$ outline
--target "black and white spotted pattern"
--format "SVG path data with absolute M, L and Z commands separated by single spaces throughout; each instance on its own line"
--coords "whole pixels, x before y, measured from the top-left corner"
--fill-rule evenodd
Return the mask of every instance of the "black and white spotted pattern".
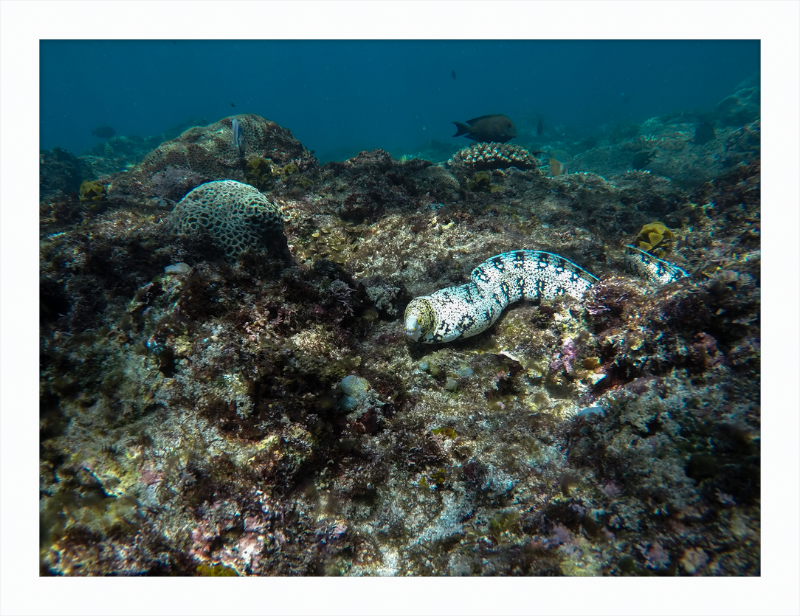
M 508 304 L 524 299 L 531 300 L 537 298 L 551 299 L 564 294 L 580 299 L 598 279 L 587 271 L 561 256 L 541 251 L 517 250 L 492 257 L 474 269 L 471 275 L 472 282 L 461 286 L 442 289 L 430 295 L 413 299 L 406 308 L 404 320 L 404 333 L 412 340 L 424 343 L 442 343 L 473 336 L 491 327 Z M 653 256 L 633 246 L 625 246 L 625 265 L 629 270 L 658 284 L 666 284 L 687 275 L 681 268 Z
M 413 340 L 428 343 L 441 343 L 476 335 L 490 327 L 498 318 L 506 306 L 521 299 L 550 298 L 565 294 L 580 299 L 597 278 L 582 268 L 558 255 L 540 251 L 520 250 L 502 254 L 492 257 L 474 269 L 471 275 L 472 282 L 461 286 L 444 289 L 430 295 L 416 298 L 409 303 L 405 313 L 405 334 Z
M 661 285 L 670 283 L 688 275 L 686 271 L 675 265 L 667 261 L 659 259 L 652 255 L 632 245 L 625 246 L 625 265 L 628 271 L 648 279 L 656 283 Z

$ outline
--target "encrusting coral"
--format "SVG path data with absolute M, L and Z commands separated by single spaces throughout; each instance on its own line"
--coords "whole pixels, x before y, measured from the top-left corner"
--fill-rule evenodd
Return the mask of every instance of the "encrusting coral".
M 489 142 L 491 143 L 476 143 L 460 150 L 447 162 L 450 167 L 459 167 L 467 169 L 480 170 L 506 169 L 512 167 L 522 170 L 536 169 L 539 161 L 526 149 L 520 146 L 502 143 Z

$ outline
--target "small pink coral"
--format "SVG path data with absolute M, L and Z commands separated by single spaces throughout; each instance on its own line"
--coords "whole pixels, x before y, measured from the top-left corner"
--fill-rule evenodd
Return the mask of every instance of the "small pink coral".
M 567 338 L 564 342 L 555 359 L 550 363 L 549 368 L 551 372 L 557 372 L 562 366 L 567 373 L 572 373 L 572 365 L 577 357 L 577 349 L 573 340 Z
M 604 485 L 601 489 L 605 496 L 609 498 L 613 498 L 621 492 L 621 490 L 613 480 Z
M 557 523 L 553 529 L 553 537 L 547 541 L 555 545 L 570 544 L 573 538 L 572 533 L 566 527 L 559 523 Z

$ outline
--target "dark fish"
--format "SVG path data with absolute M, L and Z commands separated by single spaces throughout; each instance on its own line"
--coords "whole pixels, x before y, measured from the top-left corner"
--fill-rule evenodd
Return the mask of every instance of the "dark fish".
M 632 169 L 640 170 L 647 166 L 655 157 L 657 153 L 655 149 L 654 151 L 641 151 L 636 153 L 633 158 L 631 165 Z
M 543 127 L 543 119 L 539 118 L 536 131 L 537 136 L 541 136 L 544 132 Z
M 466 124 L 459 122 L 453 122 L 457 128 L 457 132 L 453 137 L 465 136 L 469 139 L 481 142 L 497 142 L 504 143 L 517 136 L 515 127 L 511 120 L 506 116 L 499 113 L 494 115 L 487 115 L 468 120 Z
M 101 126 L 91 131 L 91 134 L 103 139 L 108 139 L 114 136 L 116 132 L 112 127 L 108 126 Z
M 455 70 L 451 70 L 451 75 L 453 80 L 457 79 L 456 78 L 456 72 Z
M 241 158 L 243 158 L 245 154 L 245 142 L 243 132 L 240 124 L 236 118 L 232 118 L 232 125 L 233 145 L 237 150 Z
M 235 104 L 231 102 L 231 104 L 230 102 L 231 107 L 235 107 Z
M 703 144 L 716 139 L 717 138 L 715 130 L 711 122 L 704 118 L 698 118 L 698 123 L 695 128 L 695 133 L 693 143 L 698 145 Z

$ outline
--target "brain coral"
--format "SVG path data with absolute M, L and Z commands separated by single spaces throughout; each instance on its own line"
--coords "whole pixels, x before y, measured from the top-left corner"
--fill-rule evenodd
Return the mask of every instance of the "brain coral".
M 121 195 L 152 196 L 153 176 L 164 171 L 169 167 L 183 168 L 200 175 L 207 181 L 228 179 L 243 181 L 245 174 L 245 161 L 240 158 L 233 142 L 231 123 L 232 117 L 227 117 L 205 127 L 191 127 L 175 139 L 164 142 L 152 151 L 135 167 L 115 178 L 112 191 Z M 268 159 L 276 166 L 295 165 L 300 173 L 318 167 L 318 161 L 288 130 L 269 120 L 254 114 L 240 114 L 235 117 L 241 126 L 245 141 L 246 159 L 257 157 Z
M 235 181 L 226 180 L 210 182 L 197 187 L 186 195 L 175 207 L 167 220 L 168 227 L 177 234 L 184 236 L 206 232 L 228 257 L 235 258 L 248 248 L 265 248 L 265 240 L 269 235 L 283 230 L 283 222 L 279 209 L 253 186 Z
M 538 160 L 527 150 L 519 146 L 499 143 L 476 143 L 458 151 L 448 162 L 449 167 L 460 167 L 475 170 L 484 170 L 505 169 L 511 167 L 515 167 L 521 170 L 537 169 Z

